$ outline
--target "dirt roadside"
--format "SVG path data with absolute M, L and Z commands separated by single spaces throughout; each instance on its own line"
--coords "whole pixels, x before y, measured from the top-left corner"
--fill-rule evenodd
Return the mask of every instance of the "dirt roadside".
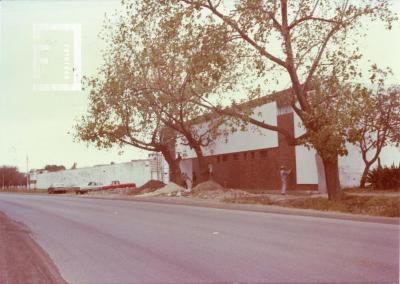
M 32 239 L 29 229 L 24 225 L 14 221 L 0 211 L 0 283 L 58 283 L 66 283 L 60 274 L 57 268 L 46 252 Z

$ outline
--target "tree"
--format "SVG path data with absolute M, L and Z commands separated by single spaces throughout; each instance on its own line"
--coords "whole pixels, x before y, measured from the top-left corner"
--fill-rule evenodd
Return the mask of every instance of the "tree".
M 44 168 L 44 170 L 46 170 L 50 172 L 54 172 L 61 171 L 66 169 L 65 166 L 61 165 L 60 166 L 56 165 L 46 165 Z
M 161 152 L 172 169 L 179 175 L 179 158 L 171 149 L 178 140 L 192 148 L 196 154 L 201 174 L 197 181 L 207 180 L 208 166 L 205 162 L 202 147 L 208 146 L 218 134 L 222 119 L 208 119 L 205 114 L 206 109 L 193 101 L 198 99 L 194 92 L 206 98 L 217 90 L 221 91 L 228 88 L 234 79 L 227 66 L 231 66 L 230 60 L 224 58 L 225 49 L 219 48 L 208 34 L 205 39 L 203 34 L 195 30 L 186 29 L 191 22 L 187 19 L 176 20 L 174 13 L 171 18 L 165 15 L 159 22 L 151 18 L 141 1 L 125 4 L 125 13 L 115 22 L 106 25 L 104 38 L 108 43 L 108 47 L 104 54 L 105 62 L 95 78 L 88 80 L 88 86 L 91 90 L 89 115 L 82 119 L 77 129 L 81 140 L 94 142 L 101 147 L 110 147 L 114 144 L 128 144 L 142 149 Z M 200 122 L 204 127 L 198 127 Z
M 369 89 L 363 89 L 363 95 L 354 107 L 360 111 L 360 117 L 354 125 L 350 135 L 349 140 L 359 148 L 365 165 L 360 181 L 360 187 L 365 188 L 366 179 L 371 166 L 377 161 L 383 148 L 387 145 L 392 145 L 399 146 L 400 142 L 400 87 L 396 86 L 386 89 L 380 84 L 375 92 Z
M 96 78 L 86 81 L 87 88 L 90 88 L 89 105 L 89 109 L 87 115 L 83 116 L 75 127 L 75 136 L 76 140 L 95 144 L 98 149 L 106 149 L 116 145 L 120 146 L 129 145 L 144 150 L 162 153 L 169 166 L 171 181 L 181 184 L 179 162 L 175 157 L 170 145 L 175 143 L 175 139 L 171 132 L 166 130 L 161 122 L 159 114 L 149 112 L 145 114 L 140 111 L 141 105 L 137 104 L 136 97 L 127 95 L 129 94 L 123 91 L 127 82 L 124 77 L 118 75 L 122 75 L 114 69 L 115 65 L 110 62 L 106 63 L 104 67 L 98 74 Z
M 26 184 L 26 178 L 24 173 L 19 172 L 17 167 L 7 166 L 3 166 L 1 167 L 0 168 L 0 185 L 2 189 L 11 187 L 12 186 L 17 186 Z
M 109 148 L 115 145 L 120 146 L 129 145 L 143 150 L 162 153 L 169 166 L 170 180 L 179 184 L 183 184 L 179 163 L 180 159 L 176 157 L 174 147 L 176 139 L 175 134 L 164 125 L 161 112 L 152 110 L 151 102 L 144 100 L 142 96 L 137 95 L 132 88 L 139 80 L 133 72 L 136 66 L 138 72 L 147 72 L 142 67 L 145 63 L 138 58 L 141 54 L 134 48 L 138 47 L 145 54 L 146 50 L 140 48 L 141 42 L 147 38 L 132 38 L 135 34 L 128 30 L 129 21 L 134 20 L 127 15 L 120 15 L 116 22 L 106 22 L 103 28 L 102 38 L 107 46 L 103 53 L 104 62 L 94 77 L 90 78 L 85 77 L 85 87 L 90 90 L 89 101 L 89 107 L 87 115 L 83 116 L 75 127 L 76 139 L 95 144 L 97 148 Z
M 249 122 L 263 128 L 276 131 L 286 136 L 291 144 L 310 143 L 322 158 L 324 166 L 329 199 L 336 200 L 341 198 L 338 168 L 338 156 L 346 153 L 342 148 L 343 137 L 337 136 L 335 132 L 329 132 L 331 119 L 325 120 L 315 113 L 312 103 L 315 92 L 309 92 L 316 78 L 335 78 L 343 85 L 351 79 L 360 75 L 357 66 L 357 61 L 361 56 L 354 39 L 360 34 L 361 20 L 368 17 L 374 20 L 379 19 L 386 22 L 388 29 L 397 18 L 390 10 L 388 1 L 371 0 L 353 3 L 349 1 L 315 0 L 294 1 L 278 0 L 237 1 L 233 2 L 220 0 L 164 0 L 161 6 L 159 1 L 147 1 L 147 10 L 161 19 L 175 9 L 182 12 L 176 14 L 176 19 L 181 17 L 183 12 L 193 17 L 193 13 L 204 20 L 199 24 L 205 32 L 218 30 L 227 40 L 243 42 L 243 47 L 237 50 L 229 56 L 235 56 L 235 52 L 247 53 L 257 67 L 260 77 L 268 76 L 274 70 L 290 79 L 292 90 L 291 107 L 300 118 L 306 130 L 306 134 L 301 137 L 291 137 L 282 129 L 253 118 L 248 118 Z M 247 116 L 231 107 L 229 114 L 241 118 Z M 314 143 L 322 134 L 326 143 Z M 269 76 L 274 79 L 280 76 Z M 194 24 L 187 28 L 193 29 Z

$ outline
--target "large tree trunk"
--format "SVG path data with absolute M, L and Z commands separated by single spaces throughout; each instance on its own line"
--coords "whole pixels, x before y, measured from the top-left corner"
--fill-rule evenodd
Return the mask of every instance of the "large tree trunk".
M 198 164 L 200 175 L 197 179 L 197 183 L 201 183 L 201 182 L 209 180 L 210 176 L 208 175 L 210 175 L 207 163 L 206 162 L 204 156 L 202 152 L 201 146 L 197 145 L 193 145 L 192 147 L 196 153 Z
M 362 156 L 365 166 L 363 173 L 361 177 L 360 184 L 360 188 L 365 188 L 365 185 L 368 173 L 371 166 L 378 160 L 378 167 L 380 167 L 380 161 L 379 157 L 382 147 L 377 146 L 376 151 L 372 159 L 368 161 L 367 158 L 367 153 L 366 149 L 364 152 L 362 149 Z
M 340 200 L 341 198 L 340 182 L 339 178 L 338 157 L 339 156 L 335 156 L 335 158 L 322 158 L 324 166 L 325 175 L 328 194 L 329 201 L 330 200 Z
M 365 188 L 366 181 L 367 177 L 371 164 L 372 163 L 366 163 L 360 180 L 360 188 Z
M 168 150 L 163 150 L 162 153 L 169 167 L 169 171 L 170 181 L 175 183 L 181 186 L 185 186 L 185 182 L 183 179 L 180 167 L 180 160 L 182 159 L 177 159 L 171 155 L 170 151 Z

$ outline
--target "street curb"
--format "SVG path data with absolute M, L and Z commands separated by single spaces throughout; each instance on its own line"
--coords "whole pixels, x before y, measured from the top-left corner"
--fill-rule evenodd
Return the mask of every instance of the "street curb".
M 99 199 L 108 200 L 114 200 L 143 202 L 161 204 L 181 205 L 208 208 L 221 209 L 245 211 L 278 214 L 323 218 L 364 222 L 372 223 L 391 224 L 400 225 L 400 218 L 396 217 L 390 217 L 372 216 L 356 214 L 351 214 L 336 212 L 327 212 L 310 209 L 302 209 L 292 208 L 270 205 L 227 203 L 213 201 L 193 200 L 184 199 L 184 197 L 170 197 L 164 198 L 150 197 L 139 197 L 129 198 L 88 196 L 80 196 L 79 198 Z

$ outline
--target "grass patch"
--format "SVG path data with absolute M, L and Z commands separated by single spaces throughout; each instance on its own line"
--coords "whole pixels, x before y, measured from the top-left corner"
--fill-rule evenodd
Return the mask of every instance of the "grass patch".
M 17 193 L 28 193 L 32 194 L 39 193 L 44 194 L 42 193 L 47 193 L 47 189 L 29 189 L 31 190 L 24 189 L 20 188 L 22 189 L 0 189 L 0 192 L 4 192 Z
M 309 197 L 274 201 L 265 196 L 259 197 L 249 197 L 227 198 L 223 199 L 223 202 L 232 203 L 255 204 L 272 205 L 276 205 L 285 207 L 307 209 L 311 209 L 323 211 L 333 211 L 346 213 L 370 215 L 375 216 L 396 217 L 400 217 L 400 197 L 370 196 L 364 196 L 346 195 L 346 193 L 341 201 L 331 201 L 326 198 L 318 197 L 313 198 Z
M 228 203 L 232 203 L 251 204 L 272 205 L 274 205 L 274 203 L 271 199 L 266 196 L 243 196 L 239 197 L 224 197 L 222 200 L 222 202 Z
M 287 207 L 310 209 L 325 211 L 334 211 L 346 213 L 361 214 L 376 216 L 396 217 L 400 217 L 400 198 L 396 197 L 372 196 L 361 196 L 345 195 L 341 201 L 331 201 L 326 198 L 312 198 L 293 200 L 286 200 L 280 205 Z
M 342 190 L 343 192 L 352 193 L 378 193 L 376 194 L 383 193 L 400 193 L 400 188 L 382 189 L 375 189 L 371 187 L 363 188 L 353 187 L 355 188 L 345 188 Z

